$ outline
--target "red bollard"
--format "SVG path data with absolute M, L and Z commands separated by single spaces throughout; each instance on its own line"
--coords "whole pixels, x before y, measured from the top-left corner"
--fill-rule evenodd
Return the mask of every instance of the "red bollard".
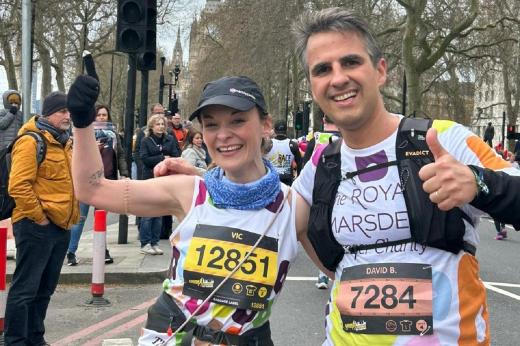
M 93 305 L 98 306 L 111 304 L 108 300 L 103 297 L 104 293 L 105 260 L 106 238 L 106 210 L 95 210 L 94 219 L 93 248 L 92 282 L 91 288 L 92 298 L 85 303 L 88 305 Z
M 7 250 L 7 233 L 8 231 L 6 227 L 2 227 L 0 230 L 0 335 L 4 336 L 3 335 L 4 331 L 4 323 L 6 304 L 7 297 L 6 286 L 6 272 Z M 3 345 L 3 339 L 1 343 Z

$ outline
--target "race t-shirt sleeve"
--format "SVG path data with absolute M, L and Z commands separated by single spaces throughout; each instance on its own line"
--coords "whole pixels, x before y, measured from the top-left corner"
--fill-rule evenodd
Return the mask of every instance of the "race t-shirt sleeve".
M 500 156 L 488 145 L 479 137 L 460 124 L 446 120 L 434 120 L 432 127 L 436 129 L 438 133 L 438 138 L 442 146 L 457 160 L 465 164 L 478 166 L 490 169 L 496 171 L 502 171 L 510 175 L 520 175 L 520 170 L 511 166 L 511 164 Z M 486 213 L 469 204 L 460 207 L 467 215 L 472 217 L 474 223 L 478 223 L 478 218 Z M 474 243 L 479 241 L 469 238 L 464 240 Z
M 432 126 L 438 133 L 438 138 L 442 146 L 457 160 L 468 165 L 470 164 L 495 170 L 509 170 L 511 167 L 510 163 L 504 160 L 496 154 L 494 150 L 479 137 L 460 124 L 447 120 L 434 120 Z
M 310 205 L 312 205 L 312 196 L 314 183 L 314 179 L 316 168 L 315 160 L 312 159 L 304 166 L 299 175 L 293 183 L 292 188 L 302 196 L 306 201 Z M 316 155 L 316 151 L 312 156 Z

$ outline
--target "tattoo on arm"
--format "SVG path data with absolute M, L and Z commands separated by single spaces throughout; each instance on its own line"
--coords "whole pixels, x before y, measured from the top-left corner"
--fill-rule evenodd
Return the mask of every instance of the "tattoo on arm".
M 100 180 L 103 176 L 104 175 L 104 171 L 105 170 L 101 169 L 97 171 L 89 177 L 89 184 L 95 186 L 99 185 L 100 184 Z

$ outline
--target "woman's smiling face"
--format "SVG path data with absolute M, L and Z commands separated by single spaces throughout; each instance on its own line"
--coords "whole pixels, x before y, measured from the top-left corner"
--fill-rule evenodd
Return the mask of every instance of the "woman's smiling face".
M 203 131 L 203 137 L 210 155 L 217 165 L 221 167 L 230 180 L 242 183 L 250 182 L 258 179 L 265 174 L 265 168 L 262 159 L 261 146 L 262 140 L 269 132 L 272 126 L 271 116 L 261 116 L 259 110 L 255 107 L 247 111 L 239 111 L 225 106 L 213 105 L 204 108 L 201 112 L 201 120 Z

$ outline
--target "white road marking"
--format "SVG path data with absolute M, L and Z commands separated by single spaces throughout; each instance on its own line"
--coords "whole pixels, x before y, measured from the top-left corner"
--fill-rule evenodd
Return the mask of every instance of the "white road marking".
M 509 297 L 517 300 L 520 301 L 520 295 L 515 294 L 507 291 L 500 288 L 495 287 L 492 285 L 485 283 L 484 282 L 485 287 L 490 290 L 494 291 L 494 292 L 502 294 Z
M 511 287 L 520 288 L 520 284 L 507 283 L 493 282 L 485 282 L 485 284 L 493 285 L 494 286 Z
M 317 275 L 314 277 L 292 277 L 288 276 L 286 279 L 286 281 L 317 281 Z

